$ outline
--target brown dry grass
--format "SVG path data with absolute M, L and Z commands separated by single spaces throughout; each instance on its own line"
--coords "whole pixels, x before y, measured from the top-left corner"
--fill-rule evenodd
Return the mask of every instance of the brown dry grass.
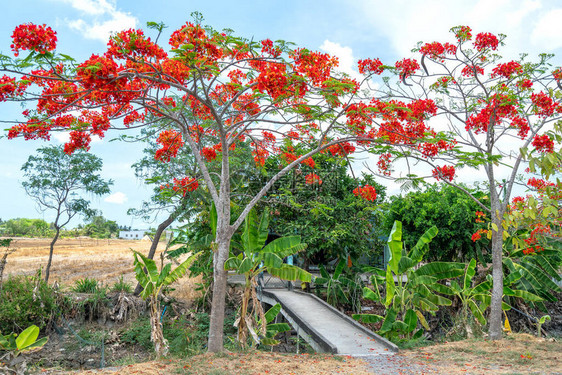
M 551 339 L 538 338 L 527 334 L 511 334 L 504 339 L 497 341 L 478 339 L 472 339 L 440 344 L 432 346 L 402 352 L 402 354 L 410 358 L 412 362 L 418 362 L 431 364 L 437 368 L 440 374 L 525 374 L 529 373 L 552 374 L 562 374 L 562 342 Z
M 55 246 L 51 271 L 50 282 L 57 281 L 62 287 L 71 287 L 77 279 L 93 278 L 109 286 L 118 281 L 121 277 L 134 288 L 136 282 L 134 274 L 132 250 L 147 254 L 151 244 L 150 241 L 140 240 L 73 238 L 58 239 Z M 10 247 L 17 250 L 7 258 L 5 276 L 14 275 L 34 275 L 40 267 L 45 267 L 48 259 L 50 239 L 30 238 L 15 238 Z M 174 284 L 176 297 L 189 302 L 195 297 L 194 284 L 199 279 L 192 279 L 185 277 Z M 160 253 L 165 250 L 165 242 L 160 242 L 154 259 L 160 264 Z
M 94 370 L 82 371 L 74 374 L 84 375 L 89 374 L 101 375 L 130 374 L 155 375 L 183 374 L 188 375 L 260 375 L 264 374 L 275 375 L 330 375 L 335 374 L 364 375 L 373 374 L 367 368 L 365 362 L 356 358 L 346 357 L 337 357 L 322 354 L 310 355 L 296 355 L 261 352 L 244 353 L 235 353 L 219 355 L 205 354 L 193 357 L 188 360 L 156 361 L 131 365 L 115 369 Z

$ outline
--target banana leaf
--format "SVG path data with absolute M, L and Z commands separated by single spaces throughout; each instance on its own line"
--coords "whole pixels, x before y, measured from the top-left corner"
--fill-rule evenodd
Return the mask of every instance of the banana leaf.
M 438 233 L 438 230 L 436 226 L 433 226 L 424 233 L 418 240 L 415 246 L 411 250 L 408 254 L 408 257 L 412 259 L 415 264 L 420 263 L 423 257 L 429 249 L 429 244 L 432 240 Z
M 402 239 L 402 223 L 399 221 L 395 221 L 388 239 L 388 244 L 390 251 L 390 257 L 388 265 L 392 271 L 396 274 L 400 273 L 399 272 L 398 264 L 402 256 L 402 250 L 403 246 Z

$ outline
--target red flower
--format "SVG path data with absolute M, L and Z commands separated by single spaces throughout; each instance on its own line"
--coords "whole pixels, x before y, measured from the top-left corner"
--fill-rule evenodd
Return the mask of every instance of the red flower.
M 534 106 L 534 111 L 537 115 L 547 117 L 553 115 L 558 106 L 558 104 L 553 101 L 548 95 L 543 92 L 536 93 L 538 94 L 533 93 L 531 96 L 531 100 Z
M 155 152 L 155 159 L 164 162 L 169 162 L 172 157 L 176 157 L 179 150 L 184 144 L 180 133 L 173 130 L 164 130 L 158 137 L 156 141 L 163 147 Z
M 498 46 L 499 42 L 496 36 L 490 33 L 479 33 L 476 37 L 474 43 L 474 47 L 479 51 L 488 48 L 492 50 L 496 50 L 497 46 Z
M 205 147 L 201 149 L 200 154 L 208 160 L 209 162 L 213 160 L 217 157 L 217 154 L 214 148 L 210 147 Z
M 35 51 L 41 54 L 45 54 L 46 52 L 54 50 L 56 46 L 57 39 L 55 31 L 45 25 L 37 25 L 30 23 L 26 24 L 23 24 L 16 27 L 12 35 L 13 43 L 11 46 L 15 56 L 18 56 L 20 50 L 28 50 Z
M 408 78 L 410 76 L 416 72 L 420 67 L 418 63 L 415 59 L 410 59 L 406 58 L 401 61 L 396 62 L 395 66 L 397 69 L 402 79 Z
M 466 77 L 471 77 L 475 76 L 475 72 L 477 74 L 484 74 L 484 69 L 479 66 L 475 65 L 471 66 L 467 65 L 462 69 L 461 74 Z
M 301 163 L 306 165 L 310 167 L 311 168 L 315 168 L 315 164 L 314 160 L 310 157 L 302 161 L 301 162 Z
M 197 189 L 199 185 L 197 180 L 193 178 L 189 177 L 185 177 L 182 179 L 173 178 L 173 183 L 172 190 L 177 192 L 179 191 L 185 196 L 187 192 L 191 192 L 196 190 Z
M 370 185 L 366 185 L 362 187 L 357 187 L 357 188 L 353 190 L 353 192 L 355 196 L 359 196 L 368 201 L 375 201 L 377 197 L 376 189 Z
M 459 42 L 463 42 L 472 39 L 472 37 L 471 28 L 467 26 L 458 26 L 453 28 L 452 29 L 452 30 L 455 34 L 456 37 Z
M 445 165 L 446 166 L 439 166 L 437 167 L 432 171 L 433 177 L 439 180 L 442 178 L 449 179 L 447 180 L 452 181 L 455 175 L 455 169 L 453 166 L 449 166 Z
M 546 134 L 544 135 L 539 135 L 535 136 L 532 142 L 532 144 L 537 150 L 538 151 L 544 153 L 552 153 L 554 150 L 554 143 L 552 139 L 547 135 Z
M 305 176 L 305 183 L 309 185 L 317 184 L 321 186 L 322 182 L 321 178 L 317 175 L 313 173 L 311 173 Z
M 522 66 L 516 61 L 512 61 L 507 63 L 501 64 L 494 68 L 491 75 L 492 78 L 499 76 L 505 77 L 506 78 L 510 78 L 513 73 L 522 74 L 523 70 Z
M 377 58 L 378 59 L 367 59 L 359 60 L 358 63 L 358 68 L 360 73 L 363 74 L 367 73 L 371 73 L 379 75 L 384 71 L 384 67 L 381 61 Z

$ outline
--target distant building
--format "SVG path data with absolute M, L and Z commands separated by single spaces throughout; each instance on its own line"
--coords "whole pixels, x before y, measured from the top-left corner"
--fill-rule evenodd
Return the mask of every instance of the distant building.
M 120 231 L 119 234 L 119 238 L 122 239 L 136 239 L 140 240 L 144 237 L 145 231 L 143 230 L 133 230 L 129 231 Z

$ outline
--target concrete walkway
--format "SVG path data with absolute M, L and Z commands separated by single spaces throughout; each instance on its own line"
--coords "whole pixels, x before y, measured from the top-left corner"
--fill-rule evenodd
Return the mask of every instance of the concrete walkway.
M 297 291 L 291 291 L 280 289 L 265 289 L 260 297 L 262 301 L 269 304 L 280 303 L 282 307 L 282 314 L 308 343 L 318 352 L 328 352 L 344 355 L 361 356 L 394 354 L 398 349 L 395 345 L 360 325 L 355 321 L 318 298 L 314 295 Z

